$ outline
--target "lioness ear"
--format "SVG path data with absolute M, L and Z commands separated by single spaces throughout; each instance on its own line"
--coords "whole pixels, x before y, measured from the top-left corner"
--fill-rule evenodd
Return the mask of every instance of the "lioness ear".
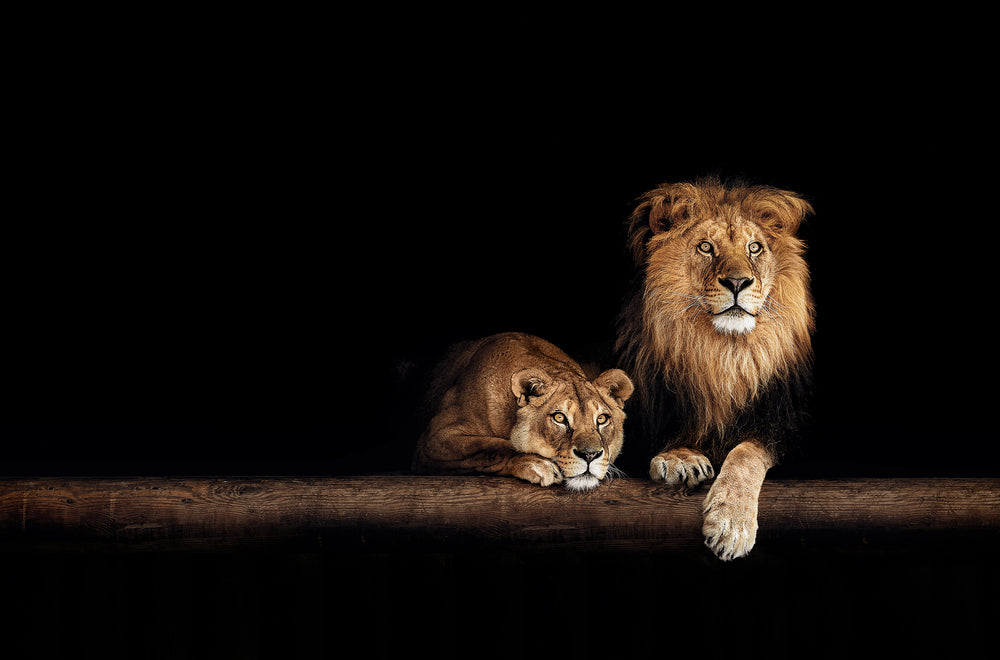
M 594 383 L 598 388 L 606 393 L 615 400 L 619 407 L 623 407 L 625 403 L 634 391 L 634 385 L 626 373 L 619 369 L 611 369 L 602 373 L 595 379 Z
M 544 394 L 551 380 L 546 372 L 538 368 L 528 368 L 515 373 L 511 376 L 511 389 L 517 401 L 518 406 L 522 407 L 528 404 L 531 397 L 538 396 Z

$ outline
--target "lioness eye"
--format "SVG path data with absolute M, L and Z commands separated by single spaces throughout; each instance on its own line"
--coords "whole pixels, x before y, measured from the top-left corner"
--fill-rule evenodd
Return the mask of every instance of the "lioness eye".
M 609 416 L 606 414 L 601 414 L 597 416 L 596 420 L 598 424 L 604 424 L 609 420 Z
M 759 253 L 762 249 L 761 243 L 755 241 L 749 244 L 748 249 L 751 254 L 755 254 Z
M 552 419 L 556 422 L 563 425 L 566 421 L 566 417 L 562 412 L 557 412 L 552 415 Z
M 706 254 L 711 254 L 713 249 L 711 243 L 707 241 L 703 241 L 698 245 L 698 249 L 702 252 Z

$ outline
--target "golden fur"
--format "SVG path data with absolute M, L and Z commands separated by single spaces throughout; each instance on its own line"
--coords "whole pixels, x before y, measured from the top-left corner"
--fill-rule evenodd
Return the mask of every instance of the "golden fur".
M 546 487 L 559 482 L 576 491 L 594 488 L 608 475 L 623 446 L 625 414 L 621 408 L 634 390 L 630 378 L 620 369 L 609 369 L 590 382 L 572 359 L 549 342 L 523 333 L 505 333 L 454 346 L 437 371 L 427 394 L 435 414 L 418 442 L 413 469 L 423 472 L 480 472 L 514 476 Z
M 723 468 L 713 490 L 739 491 L 723 485 L 723 474 L 753 482 L 778 460 L 784 440 L 794 429 L 811 368 L 814 315 L 803 243 L 794 233 L 812 206 L 794 193 L 764 186 L 725 185 L 711 178 L 693 183 L 665 184 L 643 195 L 629 222 L 629 244 L 640 270 L 637 290 L 621 315 L 617 347 L 625 366 L 635 377 L 642 426 L 649 439 L 667 446 L 650 464 L 652 478 L 692 486 L 715 475 L 709 459 L 717 463 L 728 455 L 735 459 L 730 469 Z M 753 524 L 744 521 L 748 538 L 742 545 L 722 538 L 720 555 L 738 556 L 751 548 L 756 529 L 756 492 L 753 493 Z M 667 409 L 671 399 L 680 421 L 668 430 Z M 726 509 L 717 501 L 706 501 L 707 511 Z M 734 521 L 727 521 L 732 536 Z

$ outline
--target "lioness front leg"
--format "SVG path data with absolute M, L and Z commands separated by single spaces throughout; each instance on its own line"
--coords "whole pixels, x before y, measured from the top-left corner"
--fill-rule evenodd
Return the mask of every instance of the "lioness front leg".
M 649 472 L 651 480 L 676 485 L 684 484 L 689 488 L 695 488 L 703 481 L 714 477 L 715 473 L 710 461 L 700 452 L 686 448 L 674 448 L 660 453 L 651 460 Z
M 444 432 L 435 437 L 431 436 L 426 442 L 420 442 L 415 463 L 416 469 L 420 471 L 449 472 L 477 472 L 511 476 L 546 487 L 563 482 L 562 472 L 555 463 L 537 454 L 517 452 L 510 444 L 508 439 L 489 436 L 474 436 Z
M 751 441 L 738 444 L 727 456 L 716 480 L 705 499 L 703 511 L 704 515 L 703 530 L 707 546 L 721 559 L 726 561 L 747 555 L 754 546 L 758 527 L 757 518 L 759 493 L 767 471 L 773 464 L 772 457 L 763 446 L 756 442 Z
M 518 478 L 547 487 L 563 481 L 563 476 L 559 467 L 553 462 L 537 454 L 519 454 L 509 459 L 506 471 L 500 474 L 509 474 Z

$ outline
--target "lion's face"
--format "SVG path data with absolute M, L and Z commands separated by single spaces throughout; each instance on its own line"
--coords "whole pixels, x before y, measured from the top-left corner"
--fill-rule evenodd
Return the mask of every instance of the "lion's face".
M 699 224 L 680 237 L 689 273 L 681 280 L 688 290 L 680 289 L 677 293 L 709 314 L 713 329 L 724 334 L 739 334 L 753 331 L 762 315 L 776 313 L 769 298 L 774 278 L 774 257 L 766 234 L 757 224 L 741 219 L 725 222 L 713 219 Z
M 673 393 L 692 433 L 723 435 L 730 421 L 773 382 L 803 375 L 811 362 L 811 338 L 814 316 L 804 244 L 795 232 L 812 207 L 795 193 L 763 186 L 724 185 L 711 178 L 694 183 L 665 184 L 645 194 L 630 218 L 629 241 L 638 266 L 644 269 L 643 289 L 623 311 L 617 347 L 642 389 L 644 406 L 653 404 L 646 394 L 665 384 Z
M 566 487 L 575 490 L 593 489 L 605 478 L 622 449 L 625 414 L 621 408 L 634 387 L 627 375 L 617 368 L 607 371 L 593 381 L 552 379 L 536 368 L 515 375 L 514 386 L 519 406 L 510 439 L 514 448 L 521 452 L 538 454 L 555 462 L 561 471 Z
M 761 322 L 781 320 L 789 310 L 772 295 L 781 271 L 786 271 L 786 280 L 808 278 L 801 256 L 802 246 L 794 237 L 794 230 L 810 207 L 803 200 L 783 191 L 756 188 L 732 190 L 710 185 L 706 187 L 678 184 L 651 191 L 633 217 L 634 248 L 651 232 L 648 244 L 641 247 L 647 257 L 647 281 L 657 289 L 657 304 L 677 317 L 683 317 L 723 335 L 739 335 L 755 331 Z M 641 230 L 641 219 L 648 221 L 648 230 Z

